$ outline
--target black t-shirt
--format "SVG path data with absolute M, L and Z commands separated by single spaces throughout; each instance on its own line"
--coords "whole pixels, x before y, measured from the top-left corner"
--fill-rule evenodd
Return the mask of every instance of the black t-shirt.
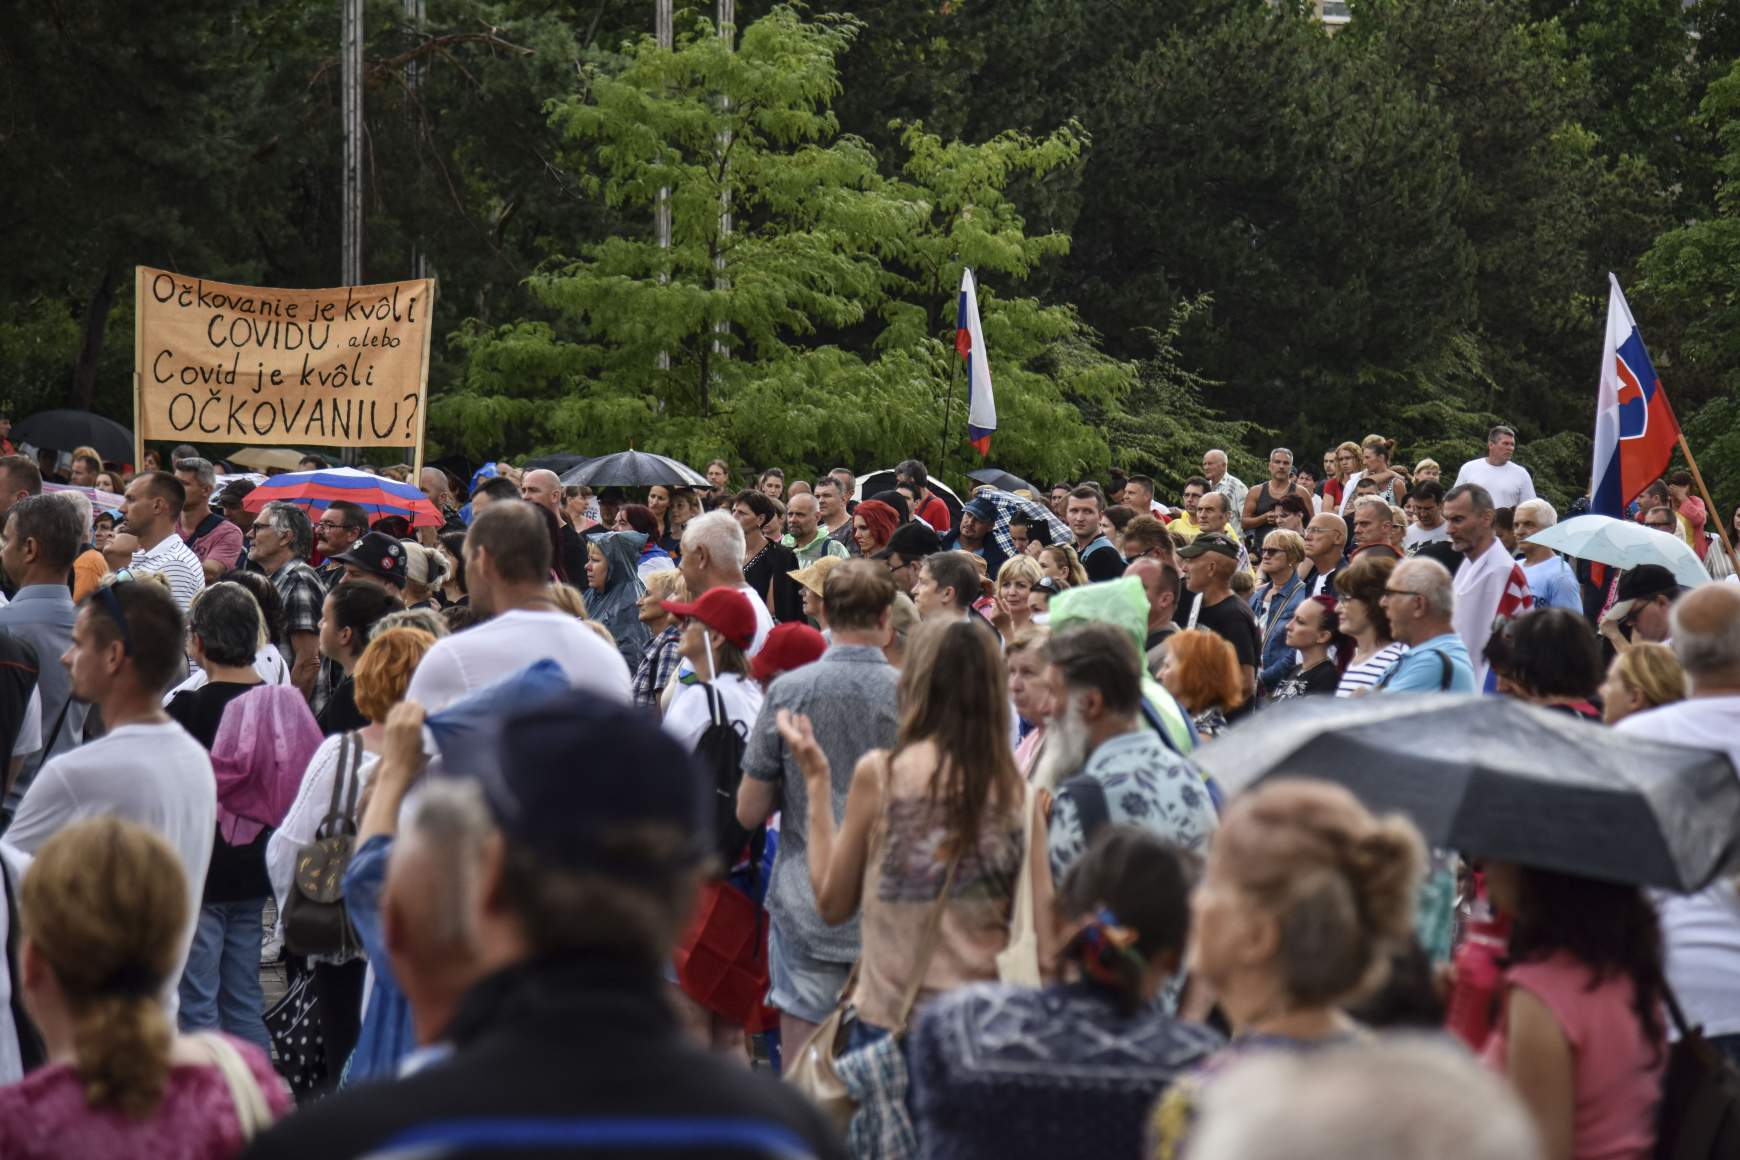
M 587 585 L 585 570 L 588 553 L 588 537 L 578 532 L 569 524 L 564 524 L 560 531 L 563 569 L 566 573 L 566 583 L 583 591 Z M 360 724 L 350 728 L 361 728 Z
M 1340 674 L 1334 662 L 1326 659 L 1306 670 L 1293 669 L 1277 684 L 1273 699 L 1277 701 L 1305 695 L 1333 695 L 1338 689 Z
M 202 901 L 208 904 L 245 901 L 270 895 L 272 891 L 265 865 L 266 846 L 272 831 L 266 827 L 250 844 L 234 847 L 222 839 L 221 830 L 215 835 Z M 228 704 L 246 693 L 261 687 L 263 683 L 212 682 L 198 689 L 177 694 L 166 707 L 166 712 L 205 748 L 211 750 Z
M 369 722 L 358 710 L 354 699 L 355 689 L 353 677 L 346 675 L 339 680 L 316 719 L 323 737 L 363 729 Z
M 1096 543 L 1091 543 L 1085 554 L 1080 557 L 1083 568 L 1092 583 L 1121 578 L 1127 566 L 1123 558 L 1108 541 L 1101 539 Z
M 1229 595 L 1216 604 L 1202 606 L 1197 614 L 1197 627 L 1215 632 L 1233 645 L 1239 665 L 1259 668 L 1259 632 L 1255 616 L 1247 604 L 1235 595 Z
M 767 603 L 768 610 L 777 623 L 803 620 L 801 592 L 788 573 L 798 568 L 797 558 L 791 549 L 770 541 L 743 570 L 745 583 Z

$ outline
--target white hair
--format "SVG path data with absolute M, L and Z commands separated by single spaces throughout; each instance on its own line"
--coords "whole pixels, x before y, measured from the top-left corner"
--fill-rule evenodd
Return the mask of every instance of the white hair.
M 1425 1036 L 1409 1035 L 1341 1046 L 1305 1055 L 1288 1052 L 1256 1052 L 1204 1086 L 1185 1160 L 1539 1160 L 1543 1153 L 1537 1128 L 1512 1087 L 1455 1046 Z
M 1392 506 L 1380 496 L 1374 495 L 1367 495 L 1356 500 L 1354 504 L 1355 511 L 1363 507 L 1375 507 L 1379 509 L 1383 522 L 1388 523 L 1392 521 Z
M 1518 504 L 1514 512 L 1514 516 L 1521 516 L 1526 512 L 1531 514 L 1542 529 L 1555 526 L 1558 518 L 1556 511 L 1550 503 L 1537 497 Z
M 741 570 L 746 549 L 744 534 L 734 515 L 727 511 L 717 510 L 692 519 L 686 526 L 681 539 L 681 548 L 686 553 L 696 548 L 705 548 L 714 567 Z
M 93 506 L 89 498 L 82 492 L 74 490 L 50 493 L 72 506 L 77 515 L 83 536 L 88 540 L 92 533 L 94 522 Z
M 469 946 L 474 936 L 472 899 L 483 844 L 493 828 L 479 782 L 474 778 L 425 778 L 404 804 L 404 828 L 399 842 L 406 848 L 425 843 L 433 853 L 425 862 L 432 869 L 431 880 L 423 885 L 434 895 L 428 913 L 436 919 L 438 928 L 424 933 L 442 947 Z
M 1454 610 L 1454 591 L 1452 574 L 1441 564 L 1429 558 L 1403 559 L 1392 572 L 1392 579 L 1410 584 L 1413 590 L 1424 597 L 1427 609 L 1438 619 L 1450 619 Z

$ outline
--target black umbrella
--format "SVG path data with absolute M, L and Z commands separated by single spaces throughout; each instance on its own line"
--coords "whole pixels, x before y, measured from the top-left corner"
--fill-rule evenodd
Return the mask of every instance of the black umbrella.
M 575 454 L 553 454 L 528 460 L 521 467 L 526 470 L 548 469 L 560 475 L 589 461 L 591 457 Z
M 894 490 L 897 485 L 896 475 L 892 468 L 856 477 L 857 499 L 870 499 L 884 492 Z M 930 478 L 927 485 L 931 491 L 943 500 L 950 513 L 950 528 L 958 526 L 960 513 L 963 505 L 959 497 L 949 488 L 934 478 Z M 946 534 L 951 528 L 935 529 L 941 534 Z
M 1194 757 L 1232 793 L 1270 777 L 1305 776 L 1341 783 L 1374 810 L 1408 813 L 1432 845 L 1558 872 L 1684 892 L 1697 890 L 1726 868 L 1740 846 L 1740 780 L 1726 754 L 1645 740 L 1510 698 L 1447 694 L 1382 695 L 1351 699 L 1303 697 L 1260 713 L 1198 750 Z
M 91 446 L 105 462 L 131 463 L 134 456 L 134 436 L 131 430 L 108 418 L 88 411 L 65 409 L 55 409 L 35 413 L 16 423 L 11 432 L 13 441 L 28 443 L 38 448 L 69 452 L 81 446 Z
M 643 487 L 655 485 L 701 487 L 711 487 L 706 477 L 678 461 L 659 455 L 629 450 L 589 460 L 563 473 L 560 478 L 564 485 Z
M 998 468 L 987 467 L 968 472 L 968 478 L 980 483 L 1008 492 L 1025 491 L 1032 497 L 1037 497 L 1041 494 L 1039 489 L 1023 479 Z

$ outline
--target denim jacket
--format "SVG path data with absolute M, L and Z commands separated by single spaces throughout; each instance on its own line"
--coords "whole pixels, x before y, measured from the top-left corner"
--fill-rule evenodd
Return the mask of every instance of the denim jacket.
M 1295 575 L 1281 589 L 1276 610 L 1263 628 L 1259 661 L 1258 684 L 1261 689 L 1272 689 L 1286 674 L 1295 662 L 1294 650 L 1285 644 L 1286 628 L 1298 607 L 1308 595 L 1309 590 L 1303 581 Z M 1250 607 L 1257 617 L 1259 626 L 1263 626 L 1264 609 L 1274 586 L 1270 583 L 1262 586 L 1252 595 Z

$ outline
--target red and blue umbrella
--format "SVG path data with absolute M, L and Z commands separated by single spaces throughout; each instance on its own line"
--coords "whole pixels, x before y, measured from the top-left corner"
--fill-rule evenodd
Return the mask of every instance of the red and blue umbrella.
M 342 500 L 357 504 L 369 514 L 371 523 L 381 516 L 398 516 L 408 519 L 413 527 L 441 527 L 445 522 L 441 514 L 416 486 L 354 469 L 342 467 L 272 476 L 242 499 L 244 510 L 258 512 L 269 502 L 290 502 L 308 509 L 312 520 L 333 501 Z

